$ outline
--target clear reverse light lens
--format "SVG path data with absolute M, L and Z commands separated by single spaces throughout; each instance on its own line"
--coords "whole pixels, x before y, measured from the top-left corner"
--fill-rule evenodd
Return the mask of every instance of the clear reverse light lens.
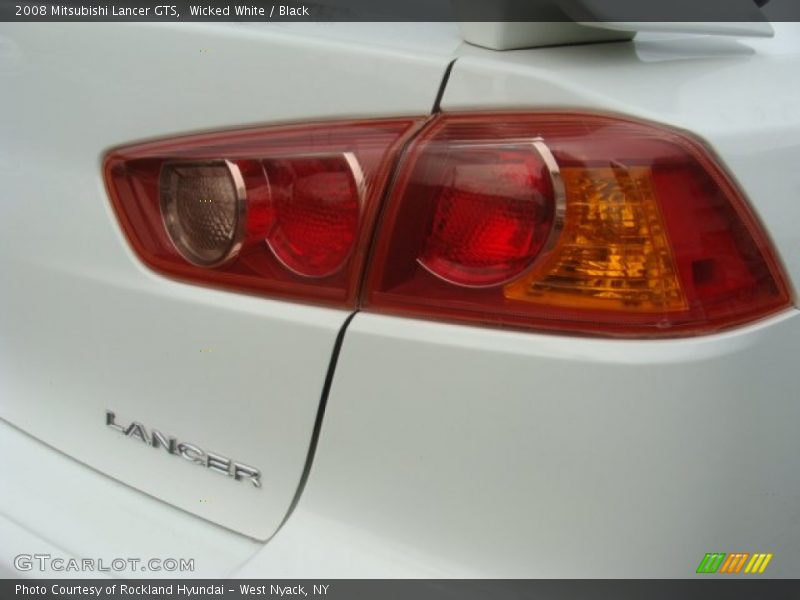
M 160 182 L 160 201 L 163 220 L 171 240 L 179 252 L 187 261 L 200 266 L 217 266 L 233 258 L 241 246 L 246 202 L 244 184 L 237 166 L 227 161 L 199 163 L 166 163 L 161 167 Z

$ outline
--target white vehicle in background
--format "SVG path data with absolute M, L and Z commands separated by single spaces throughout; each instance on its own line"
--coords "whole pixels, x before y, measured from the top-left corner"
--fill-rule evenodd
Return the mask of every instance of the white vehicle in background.
M 192 573 L 112 568 L 114 576 L 291 577 L 689 577 L 708 553 L 769 553 L 761 576 L 797 576 L 800 557 L 800 404 L 797 390 L 800 320 L 794 301 L 800 261 L 800 25 L 756 26 L 720 33 L 641 33 L 628 42 L 633 33 L 563 24 L 563 30 L 432 23 L 0 24 L 0 534 L 0 568 L 5 576 L 64 576 L 64 572 L 20 568 L 19 554 L 112 561 L 121 557 L 194 559 Z

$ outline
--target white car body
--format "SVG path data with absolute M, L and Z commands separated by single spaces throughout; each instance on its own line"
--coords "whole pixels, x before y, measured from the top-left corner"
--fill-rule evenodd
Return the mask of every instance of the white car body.
M 626 115 L 690 132 L 707 143 L 744 192 L 795 286 L 800 270 L 800 25 L 776 22 L 774 39 L 652 34 L 627 42 L 497 52 L 464 44 L 454 24 L 6 24 L 0 27 L 0 440 L 0 572 L 16 576 L 43 576 L 13 567 L 19 553 L 51 552 L 66 557 L 170 556 L 195 558 L 197 577 L 688 577 L 706 552 L 719 550 L 773 552 L 769 576 L 797 576 L 800 562 L 800 408 L 796 357 L 800 348 L 800 314 L 793 308 L 743 327 L 697 337 L 651 340 L 609 339 L 488 328 L 333 309 L 241 294 L 174 281 L 147 269 L 129 246 L 108 200 L 100 166 L 108 150 L 138 141 L 255 125 L 430 114 L 435 102 L 445 112 L 526 109 L 566 109 Z M 255 489 L 125 439 L 104 423 L 107 409 L 125 423 L 135 421 L 260 468 L 263 487 Z

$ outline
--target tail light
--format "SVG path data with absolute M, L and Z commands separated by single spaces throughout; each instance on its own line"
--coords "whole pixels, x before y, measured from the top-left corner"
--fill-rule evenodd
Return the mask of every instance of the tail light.
M 262 129 L 197 136 L 127 147 L 111 153 L 106 160 L 105 175 L 111 198 L 131 244 L 146 263 L 159 272 L 187 280 L 290 298 L 350 307 L 355 304 L 367 244 L 378 204 L 400 143 L 418 124 L 413 118 L 381 121 Z
M 148 264 L 161 271 L 190 279 L 296 298 L 396 314 L 507 326 L 609 335 L 645 336 L 701 334 L 751 321 L 789 306 L 792 299 L 768 240 L 736 188 L 701 144 L 681 133 L 648 124 L 598 115 L 528 113 L 516 114 L 438 115 L 418 133 L 417 120 L 377 121 L 211 135 L 123 149 L 107 158 L 106 177 L 116 209 L 135 248 Z M 376 225 L 380 196 L 389 187 L 382 216 Z M 390 187 L 387 182 L 391 168 L 396 170 Z M 368 262 L 363 260 L 375 238 Z

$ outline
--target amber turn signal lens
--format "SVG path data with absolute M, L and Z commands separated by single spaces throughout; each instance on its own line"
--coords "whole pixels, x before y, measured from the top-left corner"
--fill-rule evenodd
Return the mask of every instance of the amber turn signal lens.
M 598 310 L 616 310 L 626 312 L 685 311 L 688 307 L 682 288 L 663 219 L 653 190 L 651 172 L 648 167 L 635 167 L 626 169 L 600 168 L 566 168 L 562 172 L 567 198 L 566 225 L 551 256 L 530 273 L 505 286 L 504 293 L 507 299 L 539 304 Z

